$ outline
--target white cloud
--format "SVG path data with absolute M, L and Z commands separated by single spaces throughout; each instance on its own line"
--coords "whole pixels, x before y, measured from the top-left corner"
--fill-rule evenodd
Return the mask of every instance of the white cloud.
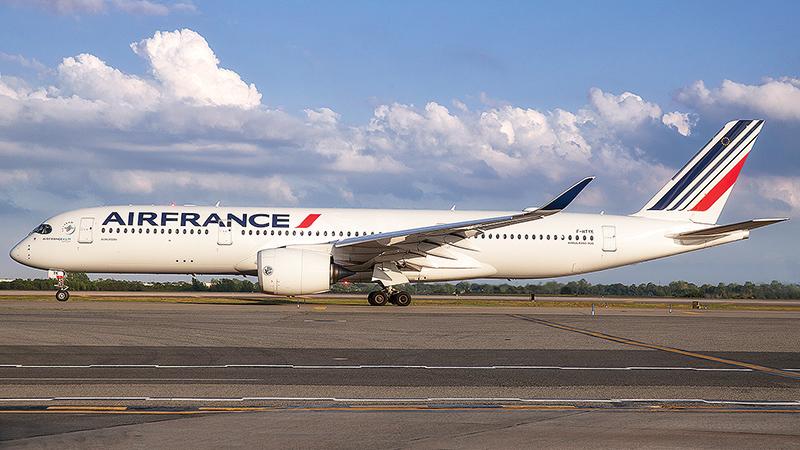
M 158 100 L 160 95 L 156 87 L 138 77 L 125 74 L 118 70 L 111 67 L 95 56 L 88 54 L 81 54 L 74 57 L 64 58 L 58 69 L 58 75 L 61 82 L 60 88 L 68 95 L 74 95 L 89 100 L 100 100 L 108 103 L 134 107 L 148 110 L 152 108 Z
M 630 92 L 624 92 L 619 95 L 604 92 L 597 88 L 591 88 L 589 95 L 589 100 L 591 105 L 604 121 L 615 126 L 623 126 L 628 127 L 637 126 L 648 120 L 656 120 L 660 118 L 661 114 L 661 108 L 656 104 L 644 101 L 643 98 Z
M 207 192 L 232 192 L 243 191 L 254 192 L 267 199 L 278 202 L 293 204 L 297 202 L 298 198 L 288 183 L 278 176 L 253 177 L 249 176 L 234 175 L 226 173 L 197 173 L 185 171 L 116 170 L 95 174 L 96 181 L 121 193 L 128 194 L 144 194 L 148 195 L 158 192 L 168 192 L 173 189 L 200 190 Z
M 689 113 L 683 113 L 676 111 L 672 112 L 666 113 L 662 116 L 662 123 L 667 126 L 675 129 L 680 135 L 687 136 L 691 135 L 691 131 L 696 121 Z
M 776 202 L 782 203 L 788 206 L 788 211 L 784 209 L 784 213 L 789 212 L 796 213 L 800 212 L 800 177 L 792 176 L 757 176 L 759 177 L 747 178 L 749 186 L 754 186 L 760 196 L 765 199 Z
M 761 84 L 749 85 L 724 79 L 718 88 L 708 89 L 702 79 L 679 91 L 677 95 L 677 100 L 690 106 L 700 109 L 737 107 L 753 113 L 763 115 L 769 118 L 790 121 L 800 121 L 800 80 L 788 77 L 776 79 L 766 78 Z
M 4 52 L 0 52 L 0 59 L 5 61 L 12 62 L 26 68 L 32 69 L 38 72 L 47 72 L 48 70 L 47 66 L 46 66 L 35 58 L 28 58 L 22 55 L 16 54 L 9 54 Z
M 219 67 L 219 61 L 205 39 L 197 33 L 187 28 L 170 32 L 156 32 L 154 36 L 130 45 L 134 52 L 148 60 L 153 74 L 163 87 L 163 92 L 176 98 L 200 105 L 221 106 L 233 106 L 248 109 L 260 106 L 261 96 L 254 84 L 247 85 L 236 72 Z
M 37 168 L 52 174 L 69 173 L 70 180 L 55 177 L 43 188 L 60 195 L 75 195 L 74 179 L 87 179 L 95 182 L 86 188 L 100 203 L 172 200 L 152 198 L 166 192 L 191 200 L 232 194 L 244 201 L 295 203 L 302 199 L 354 202 L 392 200 L 396 204 L 431 206 L 435 198 L 524 195 L 528 192 L 556 192 L 582 175 L 609 175 L 606 186 L 622 188 L 624 195 L 644 198 L 660 186 L 639 194 L 662 168 L 625 142 L 631 131 L 647 129 L 652 133 L 668 133 L 670 126 L 687 135 L 691 126 L 690 117 L 676 112 L 662 116 L 660 107 L 632 93 L 615 94 L 592 88 L 589 104 L 573 112 L 562 109 L 543 110 L 496 101 L 471 109 L 456 99 L 450 108 L 433 100 L 421 106 L 399 103 L 380 104 L 365 123 L 346 124 L 334 109 L 325 107 L 307 108 L 302 115 L 269 108 L 254 85 L 247 85 L 235 71 L 220 68 L 218 59 L 204 38 L 191 30 L 158 33 L 131 46 L 150 66 L 148 75 L 129 74 L 88 53 L 63 59 L 52 86 L 31 87 L 21 79 L 0 77 L 0 131 L 8 142 L 0 142 L 0 155 L 12 156 L 22 170 Z M 597 204 L 609 198 L 600 193 L 584 198 L 584 203 Z
M 197 8 L 190 2 L 164 3 L 151 0 L 3 0 L 7 3 L 20 6 L 34 6 L 46 11 L 64 15 L 101 14 L 113 10 L 131 14 L 164 16 L 174 11 L 189 12 L 194 12 Z
M 111 3 L 120 10 L 128 13 L 146 15 L 157 15 L 161 16 L 169 14 L 170 8 L 166 5 L 147 0 L 111 0 Z

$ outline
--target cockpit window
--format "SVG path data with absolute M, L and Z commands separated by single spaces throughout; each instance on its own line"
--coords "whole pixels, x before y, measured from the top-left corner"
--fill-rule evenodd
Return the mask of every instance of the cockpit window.
M 48 224 L 41 224 L 32 231 L 32 233 L 43 234 L 48 234 L 52 232 L 52 227 Z

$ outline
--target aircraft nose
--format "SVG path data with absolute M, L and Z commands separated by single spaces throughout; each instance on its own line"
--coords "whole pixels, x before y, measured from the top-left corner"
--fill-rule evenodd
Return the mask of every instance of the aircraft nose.
M 10 252 L 10 257 L 15 261 L 19 263 L 23 263 L 23 244 L 21 241 L 20 243 L 13 247 Z

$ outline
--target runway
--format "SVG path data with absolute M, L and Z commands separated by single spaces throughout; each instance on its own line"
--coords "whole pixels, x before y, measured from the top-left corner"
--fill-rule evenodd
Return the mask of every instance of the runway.
M 315 446 L 439 447 L 455 441 L 467 446 L 518 446 L 535 438 L 540 445 L 585 445 L 617 447 L 636 438 L 642 446 L 699 446 L 707 441 L 739 447 L 750 445 L 786 446 L 800 439 L 800 314 L 794 312 L 601 310 L 594 317 L 586 308 L 369 307 L 302 305 L 220 305 L 82 301 L 60 304 L 53 301 L 1 300 L 0 309 L 0 446 L 70 445 L 97 438 L 104 446 L 190 442 L 195 446 L 218 446 L 242 424 L 263 430 L 237 437 L 256 446 L 259 436 L 279 446 Z M 714 426 L 701 434 L 698 421 Z M 372 426 L 365 435 L 357 425 Z

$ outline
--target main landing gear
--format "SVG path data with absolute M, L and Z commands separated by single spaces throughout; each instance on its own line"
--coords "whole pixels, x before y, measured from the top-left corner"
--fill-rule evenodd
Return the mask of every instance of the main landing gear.
M 409 306 L 411 303 L 411 295 L 405 291 L 398 291 L 390 288 L 386 288 L 381 290 L 371 292 L 368 296 L 368 301 L 371 306 L 383 306 L 390 303 L 400 306 Z

